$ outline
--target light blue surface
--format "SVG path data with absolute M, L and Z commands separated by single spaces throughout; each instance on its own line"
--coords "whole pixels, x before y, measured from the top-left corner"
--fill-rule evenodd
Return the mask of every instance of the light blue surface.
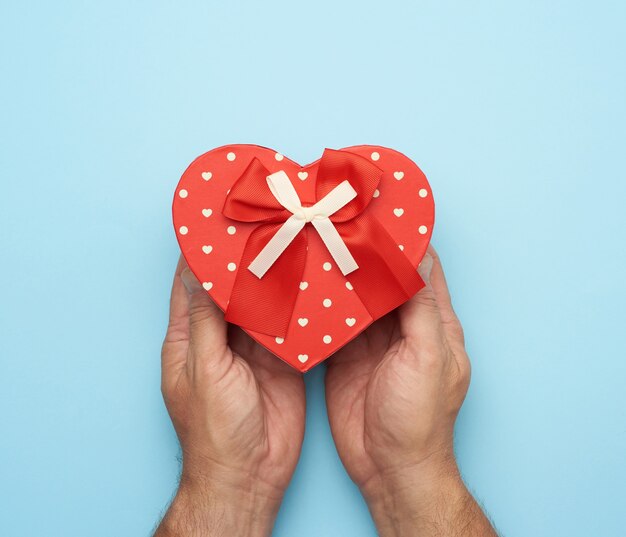
M 623 537 L 626 475 L 626 281 L 626 150 L 626 4 L 620 1 L 426 2 L 317 2 L 3 2 L 0 11 L 0 257 L 0 532 L 8 537 L 147 536 L 173 491 L 178 470 L 178 447 L 159 392 L 159 350 L 165 327 L 170 283 L 178 252 L 170 220 L 170 200 L 177 180 L 192 158 L 215 146 L 230 142 L 262 143 L 304 163 L 317 158 L 323 148 L 370 143 L 398 148 L 418 162 L 430 179 L 438 202 L 434 242 L 443 259 L 456 307 L 465 327 L 473 365 L 473 382 L 457 428 L 458 457 L 465 477 L 503 534 L 509 537 Z M 309 405 L 305 449 L 275 528 L 276 537 L 365 537 L 375 535 L 366 506 L 343 471 L 329 433 L 323 402 L 323 368 L 306 375 Z

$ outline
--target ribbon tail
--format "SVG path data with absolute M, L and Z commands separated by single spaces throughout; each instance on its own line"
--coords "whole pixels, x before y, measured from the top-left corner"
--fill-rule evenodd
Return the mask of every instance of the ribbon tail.
M 284 223 L 254 259 L 247 267 L 257 278 L 262 278 L 270 268 L 283 253 L 305 225 L 304 221 L 293 215 L 284 222 Z
M 339 232 L 360 268 L 350 274 L 349 280 L 358 296 L 372 317 L 377 319 L 404 303 L 425 285 L 417 270 L 400 249 L 394 240 L 378 220 L 370 216 L 359 215 L 355 218 L 339 225 Z
M 351 273 L 360 267 L 359 266 L 350 252 L 336 228 L 328 217 L 323 219 L 313 219 L 311 222 L 319 234 L 326 247 L 344 276 Z
M 225 320 L 252 331 L 278 337 L 285 337 L 291 319 L 304 269 L 307 252 L 307 232 L 306 228 L 299 232 L 261 279 L 256 276 L 247 268 L 256 256 L 269 242 L 283 224 L 268 224 L 260 225 L 252 231 L 246 243 L 236 276 L 231 296 L 225 312 Z

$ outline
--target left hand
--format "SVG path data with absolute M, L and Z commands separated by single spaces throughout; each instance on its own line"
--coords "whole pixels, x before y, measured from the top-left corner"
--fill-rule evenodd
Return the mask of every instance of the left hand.
M 349 474 L 362 491 L 374 518 L 379 534 L 385 537 L 404 535 L 469 535 L 496 536 L 491 525 L 462 482 L 454 456 L 453 435 L 455 420 L 468 388 L 470 377 L 470 364 L 465 348 L 462 328 L 453 310 L 439 258 L 432 246 L 419 267 L 426 286 L 399 308 L 374 323 L 329 360 L 326 376 L 326 398 L 331 429 L 339 455 Z
M 162 351 L 162 393 L 182 447 L 183 465 L 179 490 L 156 535 L 214 536 L 269 535 L 283 495 L 297 464 L 304 435 L 305 393 L 302 375 L 272 355 L 237 327 L 226 325 L 222 311 L 213 303 L 181 257 L 175 274 L 171 299 L 170 321 Z

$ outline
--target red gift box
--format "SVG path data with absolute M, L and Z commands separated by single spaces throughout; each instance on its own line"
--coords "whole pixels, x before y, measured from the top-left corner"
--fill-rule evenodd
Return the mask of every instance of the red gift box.
M 173 219 L 178 242 L 188 265 L 216 304 L 225 312 L 226 320 L 242 327 L 255 340 L 296 369 L 305 372 L 331 355 L 379 318 L 406 301 L 424 285 L 416 270 L 426 251 L 434 224 L 434 201 L 427 179 L 415 163 L 395 150 L 377 146 L 356 146 L 338 150 L 326 149 L 320 159 L 303 167 L 274 150 L 254 145 L 230 145 L 214 149 L 195 159 L 183 174 L 173 198 Z

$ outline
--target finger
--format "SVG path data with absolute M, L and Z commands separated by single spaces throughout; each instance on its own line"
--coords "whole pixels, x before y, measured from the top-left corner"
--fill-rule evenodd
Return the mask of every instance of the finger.
M 189 268 L 185 267 L 181 273 L 181 279 L 187 292 L 188 298 L 189 334 L 189 358 L 192 369 L 197 370 L 199 366 L 206 371 L 221 370 L 232 363 L 232 353 L 228 352 L 227 337 L 227 325 L 223 313 L 213 301 Z
M 161 355 L 162 359 L 162 383 L 164 388 L 175 381 L 180 371 L 185 365 L 187 357 L 189 334 L 188 303 L 188 295 L 180 277 L 182 270 L 187 266 L 182 257 L 178 261 L 173 281 L 170 302 L 169 321 Z
M 187 266 L 182 256 L 179 259 L 174 276 L 170 300 L 169 322 L 166 337 L 166 341 L 173 341 L 188 340 L 189 336 L 188 308 L 189 302 L 188 294 L 180 277 L 183 270 Z
M 425 286 L 408 301 L 400 307 L 399 312 L 400 329 L 402 337 L 411 340 L 419 341 L 420 345 L 431 344 L 436 347 L 441 344 L 441 318 L 435 294 L 430 279 L 434 261 L 433 257 L 427 252 L 417 270 L 424 281 Z
M 430 281 L 432 288 L 439 310 L 442 325 L 447 337 L 453 342 L 463 344 L 464 340 L 462 328 L 452 305 L 449 291 L 440 258 L 433 247 L 429 246 L 428 253 L 433 259 L 432 269 L 430 275 Z

